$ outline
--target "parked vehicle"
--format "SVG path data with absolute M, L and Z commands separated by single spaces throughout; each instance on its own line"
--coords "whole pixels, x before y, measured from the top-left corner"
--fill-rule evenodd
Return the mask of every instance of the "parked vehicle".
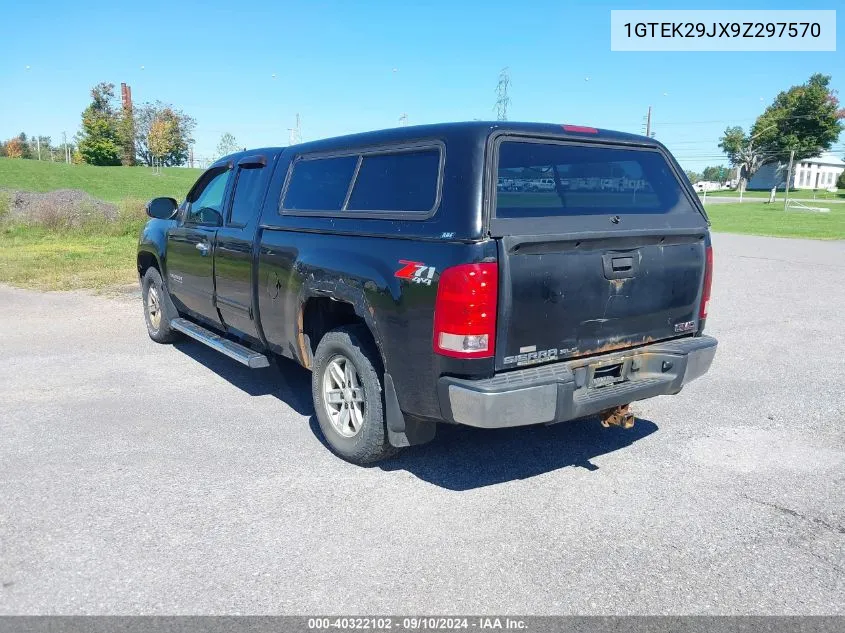
M 662 394 L 675 394 L 709 369 L 718 342 L 704 333 L 712 278 L 712 251 L 706 214 L 679 166 L 662 145 L 649 138 L 577 126 L 474 122 L 401 128 L 316 141 L 291 147 L 254 149 L 218 159 L 198 180 L 181 205 L 171 198 L 156 198 L 147 205 L 150 220 L 141 233 L 137 260 L 147 327 L 152 340 L 164 343 L 186 334 L 250 367 L 266 367 L 274 357 L 287 357 L 312 371 L 312 394 L 318 423 L 331 449 L 350 462 L 369 463 L 392 455 L 397 448 L 429 442 L 440 422 L 491 428 L 551 423 L 598 415 L 605 424 L 633 425 L 629 403 Z M 576 173 L 596 184 L 596 190 L 572 191 L 552 187 L 539 206 L 536 193 L 498 188 L 519 170 L 561 174 Z M 601 174 L 617 173 L 643 190 L 600 192 Z

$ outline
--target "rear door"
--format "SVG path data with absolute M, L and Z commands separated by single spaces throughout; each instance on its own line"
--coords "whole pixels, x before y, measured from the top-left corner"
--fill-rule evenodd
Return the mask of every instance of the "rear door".
M 233 191 L 224 226 L 217 231 L 215 256 L 216 304 L 225 325 L 249 336 L 258 337 L 252 300 L 253 292 L 253 245 L 259 216 L 272 166 L 268 166 L 268 156 L 262 155 L 245 156 L 238 162 L 233 179 Z
M 495 175 L 491 180 L 497 184 L 490 223 L 491 234 L 498 240 L 500 271 L 500 295 L 497 334 L 497 370 L 605 352 L 695 333 L 698 326 L 698 311 L 705 268 L 708 223 L 671 159 L 659 147 L 503 136 L 494 142 Z
M 167 262 L 168 285 L 170 293 L 180 308 L 216 323 L 220 321 L 214 302 L 213 249 L 217 230 L 222 224 L 222 214 L 231 171 L 227 165 L 210 169 L 202 175 L 188 195 L 180 215 L 180 222 L 168 231 Z

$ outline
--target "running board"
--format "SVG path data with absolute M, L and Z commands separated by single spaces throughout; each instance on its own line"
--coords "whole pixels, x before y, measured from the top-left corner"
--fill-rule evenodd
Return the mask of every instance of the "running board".
M 261 368 L 269 366 L 269 360 L 265 355 L 222 337 L 209 330 L 183 318 L 176 318 L 169 323 L 172 328 L 251 368 Z

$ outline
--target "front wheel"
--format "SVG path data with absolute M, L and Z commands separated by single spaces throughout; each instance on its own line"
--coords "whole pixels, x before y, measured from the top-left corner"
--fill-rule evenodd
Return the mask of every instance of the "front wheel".
M 379 365 L 377 353 L 369 339 L 368 332 L 363 326 L 347 326 L 330 331 L 321 339 L 314 356 L 312 379 L 312 392 L 316 414 L 322 433 L 332 450 L 341 457 L 353 463 L 360 464 L 372 463 L 394 455 L 397 450 L 389 444 L 385 421 L 381 379 L 377 369 Z
M 178 339 L 178 332 L 170 328 L 170 320 L 176 316 L 171 314 L 170 305 L 162 279 L 157 269 L 149 267 L 142 279 L 142 296 L 144 308 L 145 321 L 150 338 L 159 343 L 171 343 Z

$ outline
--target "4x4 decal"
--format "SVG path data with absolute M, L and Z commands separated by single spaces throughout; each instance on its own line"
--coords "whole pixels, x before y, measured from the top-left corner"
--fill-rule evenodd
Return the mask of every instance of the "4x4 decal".
M 419 262 L 404 260 L 399 260 L 399 263 L 404 265 L 400 269 L 395 272 L 395 277 L 409 280 L 414 283 L 418 283 L 427 285 L 431 285 L 433 279 L 436 272 L 436 268 Z

